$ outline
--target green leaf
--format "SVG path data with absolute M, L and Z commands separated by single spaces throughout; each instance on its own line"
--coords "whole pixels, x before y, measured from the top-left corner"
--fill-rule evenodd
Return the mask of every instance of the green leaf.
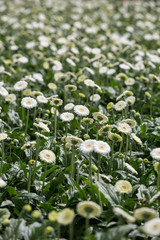
M 65 174 L 66 179 L 67 177 L 68 182 L 71 186 L 75 188 L 76 186 L 76 188 L 79 192 L 82 199 L 85 200 L 87 199 L 87 196 L 84 190 L 85 189 L 81 189 L 80 185 L 72 178 Z
M 99 190 L 109 202 L 112 206 L 119 205 L 121 202 L 119 197 L 114 186 L 113 185 L 100 182 L 96 181 L 96 185 L 97 185 Z

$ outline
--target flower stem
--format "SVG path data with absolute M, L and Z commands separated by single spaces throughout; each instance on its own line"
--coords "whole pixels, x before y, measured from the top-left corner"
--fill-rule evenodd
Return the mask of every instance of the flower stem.
M 32 170 L 30 165 L 29 167 L 29 171 L 28 180 L 28 184 L 27 188 L 28 192 L 30 192 L 31 178 L 31 174 Z
M 127 133 L 126 144 L 126 151 L 125 155 L 124 162 L 125 163 L 127 157 L 128 149 L 128 144 L 129 142 L 128 135 Z
M 97 177 L 98 183 L 100 179 L 100 156 L 98 153 L 98 166 Z M 99 205 L 102 207 L 101 195 L 100 194 L 99 187 L 98 189 L 98 193 Z
M 1 144 L 2 154 L 1 162 L 0 171 L 0 178 L 1 176 L 3 171 L 3 167 L 4 155 L 4 142 L 2 140 Z
M 29 116 L 29 109 L 27 109 L 27 113 L 26 122 L 25 135 L 26 137 L 27 133 L 28 126 Z
M 57 109 L 55 107 L 54 116 L 54 137 L 56 141 L 57 128 Z
M 47 164 L 45 164 L 44 172 L 43 181 L 42 187 L 41 196 L 43 195 L 44 185 L 46 176 Z
M 73 224 L 72 222 L 69 226 L 69 240 L 73 240 Z
M 81 124 L 81 117 L 79 117 L 79 121 L 78 130 L 78 138 L 80 136 L 80 132 Z
M 72 152 L 71 165 L 71 176 L 74 180 L 75 166 L 75 150 L 73 146 L 72 148 Z

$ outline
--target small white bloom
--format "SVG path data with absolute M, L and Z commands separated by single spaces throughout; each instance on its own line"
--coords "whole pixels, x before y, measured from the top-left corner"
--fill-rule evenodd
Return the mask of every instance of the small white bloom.
M 36 98 L 39 103 L 48 103 L 48 99 L 44 96 L 43 95 L 41 96 L 37 96 L 37 98 Z
M 82 150 L 82 153 L 87 154 L 88 154 L 94 151 L 94 146 L 95 140 L 88 139 L 88 140 L 83 141 L 83 144 L 82 142 L 79 148 L 81 152 Z
M 144 224 L 144 228 L 143 229 L 145 233 L 151 236 L 159 236 L 160 234 L 160 220 L 159 218 L 155 218 L 149 221 Z
M 33 76 L 33 78 L 37 80 L 39 82 L 43 82 L 43 80 L 44 82 L 43 77 L 41 73 L 34 73 Z
M 26 97 L 22 99 L 21 102 L 22 107 L 27 108 L 25 109 L 30 109 L 36 107 L 37 105 L 37 101 L 34 99 L 30 97 Z
M 0 133 L 0 141 L 6 140 L 5 139 L 9 136 L 5 133 Z
M 56 157 L 54 153 L 50 150 L 49 150 L 45 149 L 47 150 L 42 150 L 39 154 L 40 159 L 43 161 L 47 163 L 51 163 L 55 162 Z
M 101 98 L 99 94 L 95 94 L 90 96 L 90 100 L 94 102 L 98 102 L 100 99 Z
M 95 141 L 94 146 L 94 150 L 95 152 L 100 154 L 105 155 L 111 151 L 111 149 L 108 143 L 107 143 L 103 141 Z
M 62 113 L 60 116 L 60 119 L 64 122 L 69 122 L 73 120 L 74 118 L 74 114 L 68 112 L 64 112 L 66 113 Z
M 131 133 L 131 136 L 138 144 L 142 145 L 142 143 L 141 139 L 137 136 L 136 137 L 135 133 Z
M 160 160 L 160 148 L 156 148 L 152 150 L 151 153 L 150 153 L 153 159 Z
M 21 91 L 27 88 L 28 84 L 26 81 L 22 80 L 20 81 L 18 81 L 14 86 L 14 90 L 17 91 Z
M 132 78 L 127 78 L 125 81 L 125 85 L 130 86 L 134 85 L 135 84 L 135 80 Z
M 89 79 L 85 79 L 84 82 L 85 85 L 91 87 L 95 87 L 95 82 L 93 80 Z
M 118 111 L 123 111 L 121 110 L 125 109 L 126 105 L 126 102 L 121 100 L 122 101 L 118 101 L 114 106 L 115 110 Z
M 72 110 L 73 109 L 75 105 L 73 103 L 69 103 L 65 105 L 64 108 L 66 111 Z
M 37 125 L 37 123 L 32 124 L 35 126 L 41 129 L 45 132 L 50 132 L 50 130 L 46 124 L 40 121 Z
M 135 102 L 135 97 L 134 96 L 130 96 L 126 98 L 125 101 L 128 105 L 133 105 Z
M 2 188 L 6 186 L 7 184 L 4 180 L 0 178 L 0 188 Z
M 0 87 L 0 95 L 4 97 L 6 97 L 8 95 L 8 91 L 3 87 Z
M 119 123 L 117 127 L 117 129 L 121 132 L 126 133 L 124 134 L 129 134 L 132 130 L 130 126 L 128 125 L 130 124 L 124 123 Z
M 86 107 L 82 105 L 76 105 L 74 108 L 74 112 L 79 116 L 85 116 L 89 115 L 89 109 Z

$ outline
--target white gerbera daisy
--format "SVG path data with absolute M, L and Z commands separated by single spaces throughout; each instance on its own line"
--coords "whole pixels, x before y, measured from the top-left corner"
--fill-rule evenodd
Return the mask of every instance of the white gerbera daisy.
M 72 110 L 73 109 L 75 105 L 73 103 L 69 103 L 65 105 L 64 108 L 66 111 Z
M 0 178 L 0 188 L 2 188 L 6 186 L 7 184 L 4 180 Z
M 22 80 L 20 81 L 18 81 L 14 86 L 14 90 L 17 91 L 21 91 L 27 88 L 28 84 L 26 81 Z
M 82 150 L 82 153 L 87 154 L 91 153 L 92 151 L 93 153 L 95 140 L 88 139 L 88 140 L 83 141 L 83 144 L 82 142 L 79 148 L 81 152 Z
M 37 96 L 37 98 L 36 98 L 39 103 L 48 103 L 48 99 L 44 96 L 43 95 L 41 96 Z
M 103 141 L 95 141 L 94 146 L 94 151 L 97 153 L 104 155 L 110 152 L 111 150 L 111 149 L 108 143 L 107 143 Z
M 135 84 L 135 80 L 132 78 L 127 78 L 125 81 L 125 85 L 130 86 L 134 85 Z
M 115 110 L 118 111 L 122 111 L 124 108 L 125 110 L 125 108 L 127 105 L 125 101 L 121 100 L 122 101 L 118 101 L 114 106 Z
M 101 98 L 99 94 L 95 94 L 90 96 L 90 100 L 94 102 L 98 102 L 100 99 Z
M 153 236 L 159 236 L 160 234 L 160 218 L 155 218 L 145 223 L 144 226 L 143 231 L 147 234 Z
M 77 210 L 78 214 L 84 217 L 88 218 L 92 218 L 100 216 L 100 215 L 102 211 L 101 207 L 96 203 L 92 201 L 84 201 L 77 204 Z
M 0 87 L 0 95 L 4 97 L 6 97 L 8 95 L 8 91 L 3 87 Z
M 128 105 L 133 105 L 134 104 L 136 99 L 135 98 L 134 96 L 130 96 L 126 98 L 125 101 Z
M 16 95 L 14 94 L 9 94 L 5 97 L 5 101 L 8 102 L 12 102 L 16 101 Z
M 6 140 L 5 139 L 9 136 L 5 133 L 0 133 L 0 141 Z
M 85 85 L 91 87 L 95 87 L 95 82 L 93 80 L 89 79 L 85 79 L 84 82 Z
M 47 150 L 42 150 L 39 154 L 40 159 L 43 161 L 47 163 L 51 163 L 55 162 L 56 157 L 54 153 L 50 150 L 49 150 L 45 149 Z
M 151 153 L 150 153 L 153 159 L 160 160 L 160 148 L 156 148 L 152 150 Z
M 137 220 L 144 221 L 145 221 L 145 222 L 157 217 L 157 211 L 153 209 L 146 207 L 142 207 L 137 209 L 134 211 L 134 216 Z
M 39 82 L 43 82 L 43 80 L 44 82 L 43 77 L 41 73 L 34 73 L 33 76 L 33 78 L 37 80 Z
M 72 223 L 74 219 L 75 215 L 74 211 L 68 208 L 66 208 L 64 209 L 58 213 L 57 222 L 63 225 L 68 225 Z
M 117 181 L 115 186 L 117 190 L 121 193 L 130 193 L 132 190 L 132 186 L 129 181 L 125 180 L 121 180 Z
M 74 108 L 74 112 L 79 116 L 85 116 L 89 115 L 89 109 L 86 107 L 82 105 L 76 105 Z
M 129 134 L 132 130 L 130 126 L 128 125 L 130 124 L 124 123 L 119 123 L 117 127 L 117 129 L 121 132 L 126 133 L 124 134 Z
M 42 129 L 44 132 L 50 132 L 50 130 L 46 124 L 42 122 L 37 123 L 39 124 L 35 123 L 33 125 L 35 126 Z
M 142 145 L 142 143 L 141 139 L 137 136 L 136 135 L 135 133 L 131 133 L 131 137 L 139 144 Z
M 23 107 L 27 109 L 31 109 L 37 106 L 37 101 L 34 99 L 30 97 L 26 97 L 22 99 L 21 102 L 22 107 Z
M 73 120 L 74 118 L 74 114 L 68 112 L 64 112 L 66 113 L 62 113 L 60 116 L 60 119 L 64 122 L 69 122 Z
M 92 114 L 94 119 L 96 120 L 101 124 L 108 122 L 108 117 L 103 114 L 100 112 L 95 112 Z

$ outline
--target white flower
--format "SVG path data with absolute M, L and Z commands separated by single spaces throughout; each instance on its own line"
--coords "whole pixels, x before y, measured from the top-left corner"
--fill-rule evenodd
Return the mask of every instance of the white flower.
M 60 119 L 64 122 L 69 122 L 73 120 L 74 118 L 74 114 L 68 112 L 64 112 L 66 113 L 62 113 L 60 116 Z
M 132 78 L 127 78 L 125 81 L 125 85 L 130 86 L 134 85 L 135 84 L 135 80 Z
M 157 217 L 157 211 L 153 209 L 146 207 L 142 207 L 137 209 L 134 211 L 134 216 L 137 220 L 144 221 L 148 221 L 152 219 Z
M 49 150 L 45 149 L 47 150 L 42 150 L 39 154 L 40 159 L 43 161 L 47 163 L 51 163 L 55 162 L 56 157 L 54 153 L 50 150 Z
M 90 96 L 90 100 L 94 102 L 98 102 L 100 99 L 101 98 L 99 94 L 95 94 Z
M 126 133 L 124 134 L 129 134 L 132 130 L 130 126 L 128 125 L 130 124 L 124 123 L 119 123 L 117 127 L 117 129 L 121 132 Z
M 33 125 L 35 126 L 42 129 L 44 132 L 50 132 L 50 131 L 48 127 L 45 123 L 41 122 L 37 123 L 39 124 L 35 123 Z
M 160 220 L 159 218 L 155 218 L 149 221 L 144 224 L 144 228 L 143 229 L 146 234 L 153 236 L 159 236 L 160 234 Z
M 68 62 L 71 66 L 75 67 L 76 65 L 72 59 L 68 58 L 66 60 L 67 64 Z
M 123 111 L 121 110 L 125 109 L 126 105 L 126 102 L 122 100 L 120 101 L 118 101 L 114 106 L 115 110 L 118 111 Z
M 118 207 L 114 207 L 113 210 L 113 211 L 117 216 L 121 216 L 126 219 L 127 222 L 131 223 L 135 222 L 135 218 L 126 212 L 122 209 Z
M 97 153 L 104 155 L 110 152 L 111 150 L 110 146 L 108 146 L 110 145 L 103 141 L 95 141 L 94 146 L 94 151 Z
M 54 72 L 55 71 L 60 71 L 64 68 L 63 67 L 60 61 L 56 60 L 54 60 L 54 64 L 52 68 Z
M 8 95 L 8 91 L 3 87 L 0 87 L 0 95 L 6 97 Z
M 89 115 L 89 111 L 88 108 L 82 105 L 77 105 L 74 107 L 74 111 L 77 115 L 81 116 L 85 116 Z
M 9 102 L 13 102 L 16 101 L 16 95 L 14 94 L 9 94 L 5 97 L 5 101 Z
M 48 103 L 48 99 L 44 96 L 43 95 L 41 96 L 37 96 L 37 101 L 40 103 Z
M 21 102 L 22 107 L 27 108 L 25 109 L 30 109 L 36 107 L 37 105 L 37 101 L 34 99 L 30 97 L 26 97 L 22 99 Z
M 135 133 L 131 133 L 131 136 L 138 144 L 142 145 L 142 143 L 141 139 L 137 136 L 136 137 Z
M 36 136 L 44 138 L 46 140 L 50 139 L 44 135 L 39 133 L 40 132 L 35 132 L 35 134 Z
M 7 184 L 5 181 L 0 178 L 0 188 L 2 188 L 6 186 Z
M 72 110 L 73 109 L 75 105 L 73 103 L 69 103 L 65 105 L 64 108 L 66 111 Z
M 83 141 L 83 144 L 82 142 L 79 148 L 81 152 L 82 150 L 82 153 L 87 154 L 91 153 L 92 151 L 93 153 L 95 140 L 88 139 L 88 140 Z
M 41 73 L 34 73 L 33 76 L 33 78 L 37 80 L 39 82 L 43 82 L 43 80 L 44 82 L 43 77 Z
M 84 82 L 86 86 L 95 87 L 95 84 L 93 80 L 89 79 L 85 79 Z
M 128 105 L 133 105 L 135 102 L 135 97 L 134 96 L 130 96 L 126 98 L 125 101 Z
M 63 225 L 68 225 L 72 223 L 74 219 L 75 215 L 74 211 L 68 208 L 66 208 L 64 209 L 58 213 L 57 222 Z
M 160 148 L 156 148 L 152 150 L 151 153 L 150 153 L 153 159 L 160 160 Z
M 5 133 L 0 133 L 0 141 L 6 140 L 5 139 L 9 136 Z
M 88 218 L 92 218 L 100 216 L 100 215 L 102 211 L 101 207 L 96 203 L 92 201 L 84 201 L 77 204 L 77 212 L 82 216 Z
M 18 81 L 14 86 L 14 90 L 17 91 L 21 91 L 27 88 L 28 84 L 26 81 L 22 80 L 20 81 Z

